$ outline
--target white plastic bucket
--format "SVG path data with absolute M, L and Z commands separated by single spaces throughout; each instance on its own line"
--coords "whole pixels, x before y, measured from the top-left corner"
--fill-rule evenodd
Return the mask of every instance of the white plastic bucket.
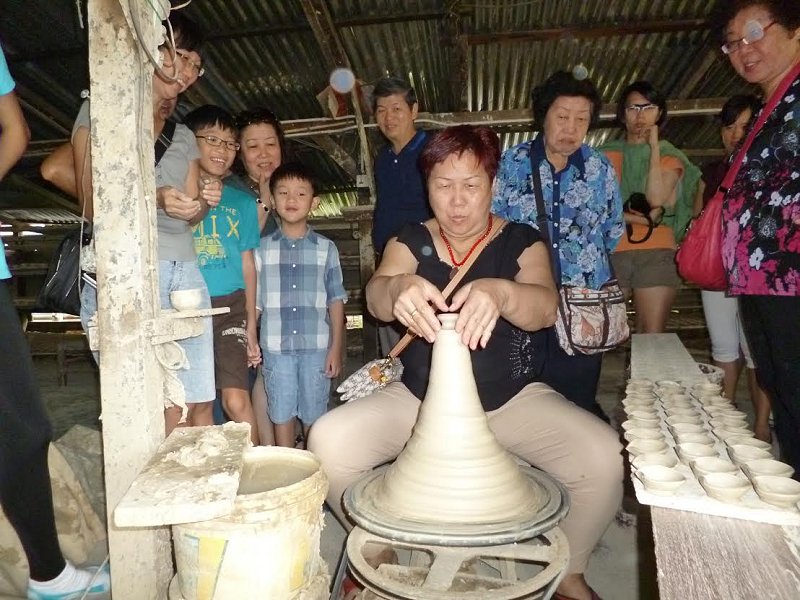
M 246 599 L 293 600 L 320 600 L 328 598 L 329 578 L 327 566 L 320 555 L 320 535 L 323 524 L 322 506 L 328 487 L 327 479 L 321 470 L 319 461 L 312 453 L 288 448 L 258 447 L 246 451 L 240 485 L 233 512 L 228 516 L 208 521 L 173 526 L 173 533 L 177 572 L 176 580 L 171 587 L 171 599 L 178 590 L 183 600 L 239 600 Z

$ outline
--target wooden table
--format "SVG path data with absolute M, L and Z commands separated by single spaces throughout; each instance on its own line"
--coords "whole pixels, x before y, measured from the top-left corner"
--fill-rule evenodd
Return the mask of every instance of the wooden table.
M 652 506 L 651 511 L 660 596 L 661 600 L 751 600 L 768 598 L 794 600 L 800 599 L 800 528 L 765 524 L 737 519 L 731 519 Z M 631 376 L 635 378 L 697 380 L 704 379 L 697 365 L 675 334 L 636 334 L 632 341 Z

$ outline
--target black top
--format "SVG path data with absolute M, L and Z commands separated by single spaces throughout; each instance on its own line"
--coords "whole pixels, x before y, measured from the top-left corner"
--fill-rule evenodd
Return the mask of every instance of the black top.
M 721 184 L 725 176 L 730 165 L 728 160 L 719 160 L 707 164 L 702 169 L 702 179 L 705 184 L 703 195 L 703 208 L 707 205 L 708 201 L 712 198 Z
M 481 403 L 485 411 L 495 410 L 503 405 L 540 374 L 546 349 L 546 331 L 532 333 L 523 331 L 500 317 L 485 349 L 471 351 L 472 366 Z M 525 249 L 542 240 L 538 231 L 528 225 L 509 222 L 484 249 L 456 289 L 476 279 L 493 278 L 513 280 L 519 270 L 517 259 Z M 422 224 L 405 225 L 398 235 L 398 241 L 406 245 L 418 261 L 416 273 L 442 289 L 446 287 L 452 266 L 438 258 L 429 230 Z M 427 389 L 433 347 L 423 339 L 415 339 L 400 356 L 404 366 L 402 381 L 415 396 L 423 400 Z

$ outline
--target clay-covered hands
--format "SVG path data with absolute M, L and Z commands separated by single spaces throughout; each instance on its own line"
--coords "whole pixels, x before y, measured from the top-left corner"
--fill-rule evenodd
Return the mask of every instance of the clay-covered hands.
M 209 207 L 216 207 L 221 200 L 223 184 L 219 178 L 208 176 L 202 176 L 200 182 L 200 193 L 203 199 Z
M 415 334 L 433 343 L 441 324 L 436 315 L 440 312 L 460 312 L 455 329 L 461 336 L 461 341 L 472 350 L 486 346 L 501 312 L 503 287 L 498 285 L 498 280 L 482 279 L 471 282 L 465 285 L 454 294 L 449 305 L 438 288 L 423 278 L 416 275 L 404 275 L 395 277 L 393 293 L 395 300 L 393 304 L 393 315 Z
M 157 188 L 157 206 L 165 211 L 168 216 L 185 221 L 189 221 L 198 215 L 202 208 L 199 201 L 171 186 L 165 186 Z
M 459 312 L 459 316 L 456 322 L 455 331 L 461 335 L 461 341 L 473 351 L 479 346 L 485 348 L 490 338 L 501 312 L 500 308 L 503 303 L 501 280 L 485 279 L 479 279 L 465 285 L 454 294 L 448 312 Z

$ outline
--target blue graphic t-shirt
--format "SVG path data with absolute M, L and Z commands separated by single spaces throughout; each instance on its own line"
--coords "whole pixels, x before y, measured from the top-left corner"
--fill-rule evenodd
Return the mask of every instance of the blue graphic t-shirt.
M 217 207 L 211 208 L 205 218 L 193 228 L 194 245 L 197 256 L 197 261 L 212 297 L 227 295 L 245 287 L 242 267 L 241 252 L 258 248 L 260 241 L 257 216 L 257 206 L 247 194 L 225 185 L 221 201 Z

